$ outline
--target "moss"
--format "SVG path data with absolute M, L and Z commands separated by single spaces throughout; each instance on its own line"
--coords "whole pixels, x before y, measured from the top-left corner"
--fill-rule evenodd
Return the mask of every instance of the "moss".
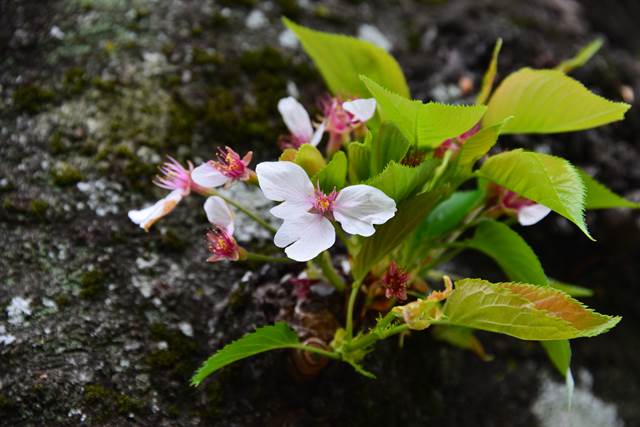
M 144 410 L 145 406 L 143 401 L 97 384 L 87 384 L 84 390 L 84 402 L 96 410 L 100 418 L 108 417 L 114 413 L 125 416 L 131 413 L 141 414 Z
M 230 23 L 230 21 L 228 17 L 223 15 L 219 12 L 215 12 L 211 18 L 211 22 L 213 29 L 221 29 L 228 28 Z
M 222 381 L 210 381 L 206 386 L 206 404 L 201 413 L 204 419 L 212 421 L 219 417 L 221 406 L 224 402 L 224 389 Z
M 65 186 L 72 185 L 82 180 L 83 176 L 81 172 L 75 167 L 68 163 L 64 162 L 60 162 L 53 168 L 51 172 L 54 184 L 60 186 Z
M 9 196 L 5 196 L 3 199 L 2 205 L 2 209 L 8 212 L 11 212 L 16 211 L 16 207 L 14 202 Z
M 224 7 L 240 7 L 251 8 L 256 6 L 257 2 L 257 0 L 219 0 L 219 4 Z
M 71 301 L 70 302 L 70 298 L 67 295 L 63 294 L 59 294 L 55 296 L 54 300 L 57 306 L 60 310 L 69 305 Z
M 111 93 L 115 92 L 118 83 L 114 80 L 103 79 L 99 77 L 94 77 L 91 81 L 91 85 L 97 89 L 103 92 Z
M 220 54 L 216 52 L 207 50 L 200 47 L 194 47 L 192 60 L 193 64 L 198 65 L 219 65 L 223 63 L 223 59 Z
M 187 247 L 187 241 L 176 232 L 176 230 L 170 227 L 162 228 L 160 243 L 161 242 L 162 248 L 175 251 L 181 251 Z
M 63 134 L 60 130 L 55 130 L 51 135 L 49 139 L 49 149 L 52 154 L 61 154 L 64 150 Z
M 76 95 L 82 93 L 88 86 L 89 82 L 85 76 L 85 72 L 82 68 L 78 67 L 73 67 L 66 70 L 63 77 L 63 88 L 64 92 L 68 95 Z
M 26 84 L 16 88 L 13 94 L 13 104 L 18 111 L 34 114 L 40 111 L 49 103 L 55 100 L 55 95 L 51 90 L 43 88 L 35 84 Z
M 80 297 L 84 299 L 88 299 L 92 298 L 104 290 L 105 275 L 103 271 L 97 270 L 91 270 L 84 273 L 80 278 Z
M 40 199 L 32 199 L 29 204 L 29 212 L 35 217 L 39 219 L 45 218 L 47 211 L 49 207 L 49 203 L 47 201 Z
M 239 64 L 242 69 L 250 75 L 255 72 L 262 71 L 279 72 L 287 68 L 288 63 L 279 51 L 272 47 L 264 47 L 257 49 L 244 52 L 240 58 Z
M 199 24 L 197 23 L 193 25 L 191 29 L 191 35 L 194 37 L 198 37 L 202 35 L 204 30 L 203 31 L 203 27 Z
M 199 354 L 197 343 L 191 338 L 185 336 L 180 331 L 168 329 L 164 324 L 157 323 L 150 326 L 150 336 L 152 340 L 167 342 L 168 348 L 152 351 L 145 356 L 145 361 L 153 373 L 166 373 L 180 380 L 186 381 L 193 373 L 198 364 L 201 360 L 202 355 Z

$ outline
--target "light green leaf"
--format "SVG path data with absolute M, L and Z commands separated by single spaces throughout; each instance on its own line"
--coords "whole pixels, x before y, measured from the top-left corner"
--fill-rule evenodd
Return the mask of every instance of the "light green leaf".
M 337 151 L 334 155 L 330 162 L 312 178 L 312 182 L 314 183 L 318 182 L 321 189 L 325 192 L 330 192 L 335 189 L 339 190 L 345 187 L 347 172 L 347 157 L 343 151 Z
M 517 193 L 547 207 L 568 219 L 578 226 L 592 241 L 584 220 L 584 186 L 576 169 L 565 159 L 545 154 L 525 151 L 519 149 L 492 156 L 487 160 L 477 172 L 479 176 Z
M 353 185 L 367 180 L 370 176 L 370 167 L 371 149 L 369 145 L 357 142 L 352 142 L 347 145 L 348 161 L 348 172 L 349 180 Z
M 372 266 L 382 259 L 394 249 L 411 233 L 438 202 L 447 189 L 441 186 L 438 189 L 409 198 L 399 205 L 396 215 L 386 223 L 378 227 L 374 235 L 365 239 L 361 249 L 355 257 L 353 265 L 353 275 L 355 280 L 362 280 L 369 271 Z
M 498 38 L 494 47 L 492 54 L 491 60 L 487 70 L 483 77 L 481 88 L 477 96 L 476 100 L 476 104 L 485 104 L 491 92 L 497 71 L 498 60 L 498 56 L 502 45 L 502 39 Z
M 435 159 L 430 159 L 422 162 L 420 165 L 415 167 L 399 164 L 394 161 L 389 163 L 383 172 L 367 181 L 367 184 L 379 189 L 397 202 L 404 200 L 410 195 L 421 189 L 424 184 L 432 177 L 438 163 Z
M 585 209 L 602 209 L 622 207 L 627 208 L 640 208 L 640 204 L 632 202 L 614 193 L 605 186 L 592 177 L 585 171 L 579 168 L 576 168 L 582 180 L 586 190 L 585 205 Z
M 403 72 L 394 58 L 384 50 L 368 42 L 344 35 L 327 33 L 314 30 L 298 25 L 283 17 L 284 23 L 299 39 L 304 49 L 313 60 L 320 71 L 327 85 L 333 94 L 348 97 L 368 97 L 369 93 L 359 79 L 359 75 L 364 74 L 369 76 L 394 91 L 408 98 L 410 93 Z
M 456 137 L 470 129 L 479 122 L 486 110 L 486 106 L 478 105 L 469 106 L 459 105 L 447 105 L 430 102 L 425 104 L 420 101 L 410 100 L 390 91 L 366 76 L 360 77 L 372 95 L 376 100 L 378 111 L 384 121 L 389 121 L 394 123 L 411 144 L 416 144 L 421 147 L 435 147 L 448 138 Z
M 581 49 L 574 57 L 564 61 L 557 65 L 555 69 L 563 72 L 568 73 L 574 69 L 582 66 L 592 58 L 599 50 L 603 44 L 603 38 L 597 38 Z
M 554 341 L 542 341 L 541 343 L 547 354 L 553 364 L 563 376 L 566 376 L 570 368 L 571 356 L 572 355 L 569 341 L 565 340 L 558 340 Z
M 395 125 L 391 123 L 385 122 L 381 126 L 371 144 L 371 165 L 370 169 L 371 175 L 375 176 L 383 171 L 391 161 L 400 163 L 408 151 L 411 145 Z
M 622 318 L 598 314 L 562 292 L 547 286 L 539 286 L 512 282 L 494 283 L 478 279 L 464 279 L 456 282 L 456 287 L 447 299 L 443 309 L 446 323 L 510 335 L 520 339 L 541 341 L 569 339 L 581 337 L 590 337 L 606 332 L 618 323 Z
M 449 138 L 458 136 L 474 127 L 480 121 L 486 110 L 486 107 L 482 105 L 448 105 L 430 102 L 421 107 L 419 111 L 417 124 L 418 142 L 420 146 L 433 147 L 437 146 L 445 140 Z
M 529 283 L 544 286 L 548 284 L 548 280 L 537 256 L 525 240 L 508 226 L 498 221 L 488 220 L 481 222 L 475 231 L 473 238 L 465 243 L 470 247 L 481 252 L 490 257 L 500 266 L 510 280 L 517 282 Z
M 310 144 L 302 144 L 298 150 L 295 157 L 294 162 L 303 168 L 307 173 L 311 177 L 315 175 L 326 166 L 326 162 L 323 155 L 317 148 Z
M 490 100 L 483 124 L 489 126 L 500 122 L 510 116 L 515 116 L 503 128 L 501 132 L 505 134 L 526 133 L 555 133 L 582 130 L 621 120 L 630 106 L 624 103 L 613 102 L 592 93 L 579 82 L 556 70 L 536 70 L 524 68 L 508 76 L 497 88 Z
M 227 345 L 213 355 L 205 362 L 191 379 L 191 384 L 196 387 L 207 377 L 223 367 L 236 361 L 242 359 L 264 352 L 277 349 L 290 348 L 297 348 L 300 344 L 299 340 L 295 332 L 284 322 L 278 322 L 273 325 L 264 326 Z
M 487 153 L 496 144 L 502 127 L 510 119 L 510 117 L 498 124 L 483 128 L 465 142 L 462 146 L 457 157 L 458 166 L 465 171 L 470 171 L 474 164 Z

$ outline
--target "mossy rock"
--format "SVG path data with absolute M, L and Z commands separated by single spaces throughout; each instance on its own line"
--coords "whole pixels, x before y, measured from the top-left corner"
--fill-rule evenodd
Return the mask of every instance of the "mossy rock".
M 72 165 L 68 163 L 64 162 L 59 162 L 54 167 L 51 172 L 54 184 L 60 186 L 67 186 L 75 184 L 83 180 L 83 176 L 79 169 Z
M 47 105 L 55 100 L 55 95 L 53 91 L 46 89 L 35 84 L 31 83 L 20 86 L 16 88 L 13 94 L 13 103 L 16 109 L 21 112 L 25 112 L 33 114 L 37 113 L 46 107 Z

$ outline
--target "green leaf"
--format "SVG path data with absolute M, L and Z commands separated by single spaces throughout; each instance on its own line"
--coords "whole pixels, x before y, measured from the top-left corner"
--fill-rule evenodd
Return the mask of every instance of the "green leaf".
M 406 200 L 399 206 L 395 216 L 386 223 L 378 227 L 374 235 L 365 239 L 361 249 L 354 258 L 353 275 L 355 280 L 362 280 L 367 274 L 372 266 L 382 259 L 394 249 L 411 233 L 438 202 L 446 190 L 443 186 L 435 190 L 421 194 Z
M 296 154 L 294 162 L 303 168 L 307 173 L 311 177 L 315 175 L 326 166 L 326 162 L 323 155 L 317 148 L 310 144 L 302 144 Z
M 555 69 L 563 72 L 568 73 L 574 69 L 583 66 L 587 62 L 599 51 L 603 44 L 603 38 L 597 38 L 581 49 L 574 57 L 564 61 L 557 65 Z
M 518 149 L 493 156 L 486 160 L 477 173 L 482 177 L 547 207 L 568 219 L 575 224 L 592 240 L 584 220 L 584 201 L 585 193 L 584 186 L 576 169 L 565 159 L 545 154 L 525 151 Z
M 296 24 L 284 17 L 283 22 L 297 36 L 306 52 L 313 60 L 320 71 L 327 85 L 333 94 L 345 97 L 368 97 L 368 91 L 359 79 L 360 74 L 367 75 L 394 91 L 407 98 L 410 93 L 403 72 L 394 58 L 384 50 L 368 42 L 344 35 L 316 31 Z
M 553 341 L 542 341 L 541 343 L 547 354 L 553 364 L 563 376 L 566 376 L 570 368 L 571 356 L 572 355 L 569 341 L 565 340 L 557 340 Z
M 470 247 L 481 252 L 490 257 L 500 266 L 510 280 L 517 282 L 529 283 L 544 286 L 549 283 L 539 259 L 525 240 L 508 226 L 498 221 L 487 220 L 481 222 L 475 231 L 473 238 L 465 243 Z
M 520 339 L 541 341 L 567 339 L 596 336 L 609 330 L 619 322 L 622 318 L 598 314 L 562 292 L 547 286 L 539 286 L 512 282 L 494 283 L 478 279 L 464 279 L 456 282 L 456 286 L 443 307 L 446 323 L 461 326 L 509 335 Z
M 371 149 L 369 145 L 357 142 L 352 142 L 347 145 L 348 161 L 348 172 L 349 180 L 353 185 L 367 180 L 370 176 L 370 167 Z
M 465 171 L 470 171 L 474 164 L 487 153 L 496 143 L 501 129 L 510 118 L 510 117 L 498 124 L 483 128 L 465 142 L 462 146 L 457 157 L 458 166 Z
M 227 345 L 213 355 L 205 362 L 191 379 L 191 384 L 196 387 L 207 377 L 223 367 L 236 361 L 242 359 L 264 352 L 277 349 L 290 348 L 297 348 L 300 344 L 299 340 L 295 332 L 284 322 L 278 322 L 273 325 L 264 326 Z
M 573 297 L 589 297 L 593 296 L 593 290 L 584 287 L 566 283 L 558 281 L 554 279 L 549 279 L 549 286 L 559 290 Z
M 372 142 L 371 159 L 371 165 L 370 169 L 371 175 L 376 175 L 382 172 L 391 161 L 400 163 L 408 151 L 411 145 L 395 125 L 391 123 L 384 122 Z
M 497 71 L 498 60 L 498 56 L 502 45 L 502 39 L 498 38 L 494 47 L 492 54 L 491 60 L 487 70 L 483 77 L 481 88 L 477 96 L 476 100 L 476 104 L 485 104 L 491 92 Z
M 321 189 L 325 192 L 329 192 L 335 189 L 339 190 L 345 187 L 347 172 L 347 157 L 343 151 L 337 151 L 334 155 L 330 162 L 312 178 L 312 182 L 318 182 Z
M 585 205 L 585 209 L 602 209 L 622 207 L 625 208 L 640 208 L 640 204 L 632 202 L 614 193 L 605 186 L 592 177 L 585 171 L 579 168 L 576 168 L 582 180 L 586 190 Z
M 426 219 L 416 231 L 416 237 L 420 240 L 436 237 L 448 232 L 457 226 L 472 208 L 476 206 L 484 198 L 484 192 L 477 190 L 472 190 L 468 191 L 459 191 L 454 193 L 447 199 L 438 205 L 429 215 Z
M 387 166 L 382 173 L 370 179 L 367 184 L 382 190 L 385 194 L 392 198 L 398 203 L 422 188 L 427 181 L 432 177 L 439 161 L 430 158 L 429 160 L 423 161 L 420 165 L 415 167 L 396 163 L 395 161 L 391 161 Z
M 508 76 L 497 88 L 490 100 L 483 123 L 486 127 L 498 123 L 510 116 L 515 116 L 502 128 L 502 133 L 508 134 L 523 133 L 555 133 L 582 130 L 621 120 L 630 106 L 624 103 L 613 102 L 592 93 L 579 82 L 556 70 L 536 70 L 524 68 Z
M 372 95 L 376 100 L 378 111 L 384 121 L 388 121 L 394 123 L 411 144 L 416 144 L 421 147 L 435 147 L 446 139 L 458 136 L 471 128 L 479 122 L 486 110 L 486 106 L 478 105 L 469 106 L 459 105 L 447 105 L 430 102 L 425 104 L 420 101 L 411 100 L 390 91 L 366 76 L 360 77 Z
M 455 326 L 437 325 L 433 330 L 434 337 L 439 340 L 447 342 L 450 344 L 462 349 L 471 351 L 483 360 L 488 362 L 494 358 L 487 354 L 478 338 L 473 335 L 473 330 L 469 328 Z

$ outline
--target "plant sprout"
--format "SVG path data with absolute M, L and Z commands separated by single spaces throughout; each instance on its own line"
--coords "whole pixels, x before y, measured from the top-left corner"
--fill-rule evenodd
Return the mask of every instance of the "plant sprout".
M 523 68 L 505 77 L 494 90 L 502 41 L 498 40 L 474 105 L 450 105 L 412 100 L 405 77 L 396 61 L 382 49 L 362 40 L 307 29 L 285 19 L 284 24 L 293 31 L 323 76 L 331 95 L 320 99 L 321 115 L 312 120 L 306 108 L 293 97 L 283 98 L 276 107 L 290 133 L 275 141 L 284 150 L 278 161 L 262 162 L 251 169 L 251 152 L 241 158 L 230 146 L 219 150 L 217 159 L 186 169 L 170 158 L 155 183 L 172 192 L 154 206 L 129 213 L 131 219 L 146 230 L 192 191 L 207 197 L 204 208 L 212 229 L 205 234 L 210 261 L 306 262 L 308 273 L 294 280 L 298 297 L 305 298 L 311 286 L 323 281 L 345 295 L 344 322 L 329 343 L 315 338 L 301 343 L 295 331 L 283 321 L 264 326 L 225 346 L 208 359 L 191 379 L 194 386 L 229 363 L 266 351 L 287 348 L 324 360 L 332 359 L 348 363 L 364 376 L 373 377 L 366 369 L 365 357 L 379 340 L 432 328 L 436 337 L 486 356 L 473 332 L 480 329 L 526 340 L 540 341 L 559 372 L 570 377 L 570 339 L 600 335 L 615 326 L 622 318 L 596 313 L 575 298 L 590 293 L 584 288 L 559 283 L 548 277 L 532 249 L 511 225 L 532 226 L 549 214 L 563 216 L 593 240 L 583 217 L 586 209 L 640 206 L 616 195 L 564 158 L 521 149 L 500 152 L 494 148 L 502 134 L 548 134 L 589 129 L 621 120 L 630 105 L 603 99 L 566 74 L 585 63 L 602 45 L 598 40 L 555 69 Z M 476 278 L 459 278 L 455 271 L 443 272 L 441 267 L 466 250 L 476 250 L 495 260 L 509 281 L 494 283 Z M 253 254 L 233 239 L 235 210 L 249 216 L 273 235 L 274 251 Z M 278 203 L 269 213 L 283 222 L 276 230 L 263 216 L 218 193 L 219 186 L 258 185 L 265 198 Z M 334 256 L 346 252 L 349 265 L 348 273 L 336 270 Z

